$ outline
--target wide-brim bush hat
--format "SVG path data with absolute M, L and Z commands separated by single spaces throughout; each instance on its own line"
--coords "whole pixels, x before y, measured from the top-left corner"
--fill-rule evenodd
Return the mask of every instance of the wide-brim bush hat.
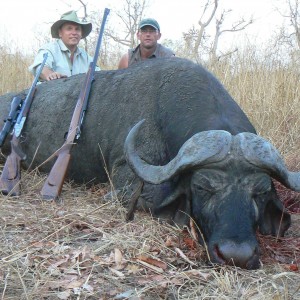
M 88 22 L 84 22 L 80 21 L 75 11 L 68 11 L 61 16 L 60 20 L 56 21 L 51 27 L 51 34 L 53 38 L 59 38 L 59 30 L 63 24 L 67 22 L 72 22 L 82 26 L 82 37 L 83 38 L 87 37 L 90 33 L 92 29 L 92 24 Z

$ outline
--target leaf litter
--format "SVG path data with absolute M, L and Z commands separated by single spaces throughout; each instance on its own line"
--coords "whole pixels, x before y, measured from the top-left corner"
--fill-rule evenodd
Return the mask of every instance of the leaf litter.
M 1 208 L 0 213 L 1 223 L 0 270 L 1 282 L 0 291 L 1 299 L 203 299 L 207 298 L 222 299 L 300 299 L 300 274 L 299 270 L 300 246 L 300 217 L 296 212 L 292 212 L 293 224 L 286 237 L 280 238 L 258 235 L 262 251 L 261 256 L 261 269 L 250 271 L 228 266 L 216 266 L 209 263 L 205 248 L 196 241 L 197 235 L 192 223 L 190 228 L 174 226 L 155 219 L 149 213 L 137 211 L 133 221 L 126 222 L 126 209 L 120 205 L 118 200 L 108 202 L 103 200 L 103 195 L 110 191 L 110 187 L 106 185 L 96 185 L 89 187 L 68 182 L 64 186 L 61 203 L 43 201 L 38 194 L 44 177 L 37 173 L 24 173 L 22 181 L 22 196 L 16 197 L 0 196 Z

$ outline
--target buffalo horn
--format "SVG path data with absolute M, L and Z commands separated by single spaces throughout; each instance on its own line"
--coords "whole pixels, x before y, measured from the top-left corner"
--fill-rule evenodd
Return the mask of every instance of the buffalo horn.
M 174 158 L 167 164 L 163 166 L 157 166 L 149 164 L 142 159 L 138 154 L 135 148 L 135 143 L 139 130 L 144 122 L 146 120 L 142 120 L 133 127 L 127 136 L 124 147 L 125 155 L 128 163 L 135 173 L 143 180 L 152 184 L 159 184 L 169 179 L 187 168 L 193 168 L 193 167 L 207 164 L 223 160 L 226 156 L 230 149 L 232 138 L 231 134 L 226 131 L 218 130 L 205 131 L 196 134 L 183 144 L 175 158 Z
M 300 172 L 292 172 L 288 170 L 281 156 L 275 147 L 269 142 L 261 137 L 254 134 L 244 132 L 246 133 L 241 133 L 236 136 L 239 146 L 242 151 L 245 158 L 249 163 L 257 166 L 264 169 L 269 172 L 270 176 L 274 178 L 280 182 L 284 185 L 292 190 L 300 192 Z

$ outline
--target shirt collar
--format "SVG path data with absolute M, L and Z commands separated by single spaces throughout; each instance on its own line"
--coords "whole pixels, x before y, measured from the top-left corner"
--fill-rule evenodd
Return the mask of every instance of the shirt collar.
M 140 55 L 140 43 L 133 51 L 133 53 L 136 53 L 139 58 L 141 58 Z M 157 57 L 157 56 L 159 45 L 158 43 L 155 50 L 149 58 L 153 58 Z M 136 59 L 137 61 L 137 58 Z
M 57 41 L 61 50 L 65 52 L 70 52 L 70 51 L 67 47 L 63 42 L 61 39 L 58 39 Z M 81 49 L 78 47 L 77 47 L 74 53 L 75 54 L 77 55 L 81 53 Z

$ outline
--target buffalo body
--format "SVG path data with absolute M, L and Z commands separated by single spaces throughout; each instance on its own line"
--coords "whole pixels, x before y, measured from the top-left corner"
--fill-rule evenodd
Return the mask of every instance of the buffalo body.
M 124 70 L 97 72 L 92 87 L 88 109 L 83 125 L 82 135 L 77 145 L 73 147 L 71 163 L 68 176 L 77 182 L 108 182 L 107 169 L 116 189 L 127 187 L 128 194 L 134 190 L 140 179 L 146 182 L 140 199 L 143 206 L 151 209 L 156 216 L 163 216 L 182 223 L 186 223 L 190 215 L 199 226 L 199 234 L 208 244 L 210 257 L 213 262 L 224 263 L 231 262 L 241 267 L 252 268 L 258 267 L 259 252 L 255 232 L 258 227 L 265 234 L 283 234 L 290 224 L 290 217 L 283 209 L 271 181 L 273 175 L 287 186 L 295 190 L 299 189 L 299 183 L 290 183 L 278 154 L 274 159 L 280 161 L 281 168 L 266 166 L 262 163 L 252 162 L 252 152 L 247 154 L 248 141 L 256 138 L 254 127 L 241 109 L 215 77 L 202 67 L 184 59 L 172 58 L 149 60 Z M 44 83 L 38 86 L 28 120 L 25 127 L 22 147 L 27 156 L 24 166 L 40 167 L 42 172 L 49 172 L 53 164 L 44 162 L 62 146 L 85 75 L 78 75 L 73 77 Z M 161 176 L 156 174 L 165 173 L 158 166 L 168 165 L 169 170 L 173 167 L 167 164 L 176 158 L 179 151 L 183 153 L 178 169 L 159 180 L 153 179 Z M 0 97 L 0 116 L 3 120 L 8 113 L 12 94 Z M 126 158 L 123 150 L 126 137 L 133 126 L 145 118 L 143 126 L 139 126 L 126 143 Z M 204 163 L 201 155 L 201 163 L 186 163 L 185 159 L 193 161 L 199 152 L 208 157 Z M 141 160 L 142 166 L 136 166 L 134 155 Z M 237 135 L 244 132 L 251 133 L 250 137 Z M 190 143 L 185 150 L 180 151 L 186 141 Z M 199 138 L 193 137 L 201 132 L 207 132 Z M 256 147 L 253 143 L 249 141 L 251 149 Z M 154 167 L 155 175 L 149 175 Z

